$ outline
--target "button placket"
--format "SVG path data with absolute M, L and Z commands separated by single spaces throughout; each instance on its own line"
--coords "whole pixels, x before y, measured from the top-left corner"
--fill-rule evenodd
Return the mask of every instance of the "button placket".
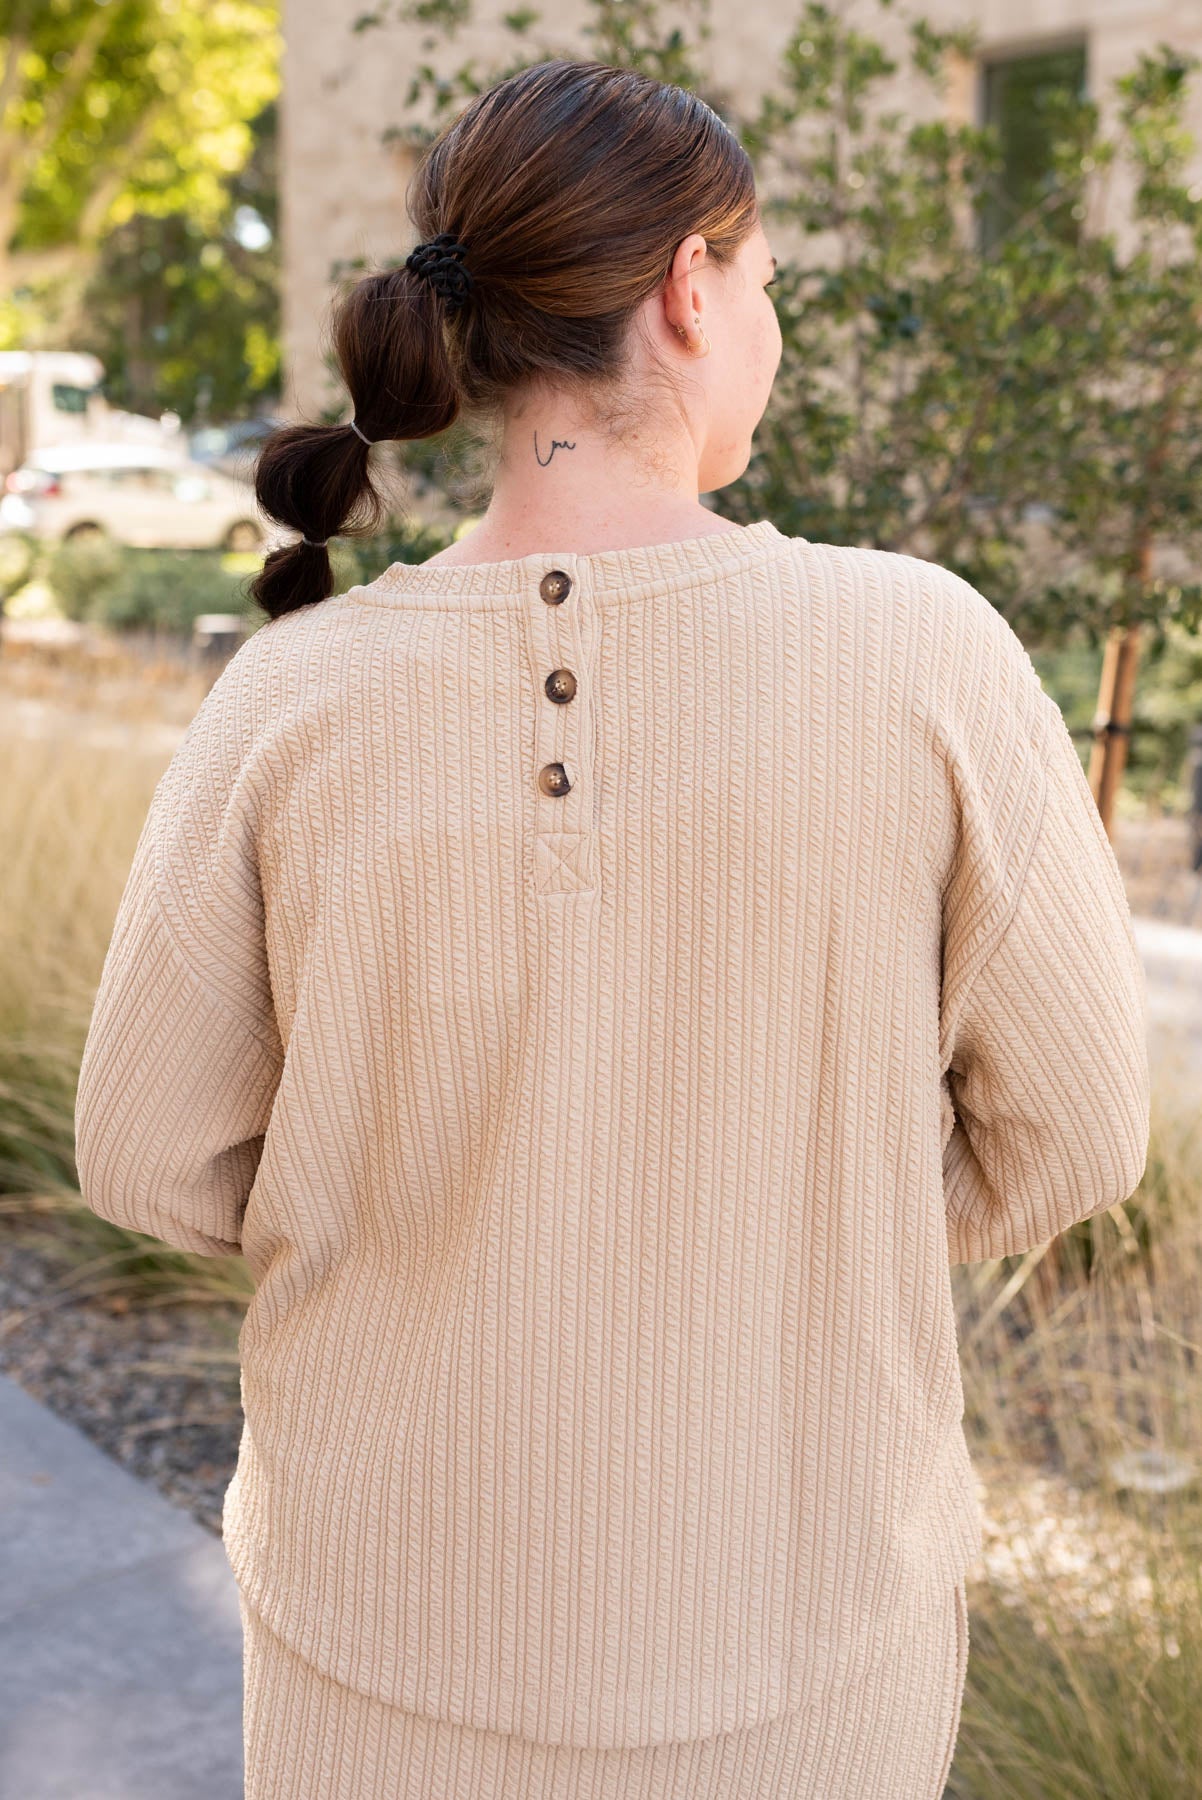
M 574 571 L 556 567 L 543 570 L 526 610 L 531 667 L 535 676 L 536 727 L 533 780 L 536 821 L 536 879 L 539 892 L 572 892 L 594 886 L 596 849 L 592 827 L 593 721 L 587 674 L 588 638 Z

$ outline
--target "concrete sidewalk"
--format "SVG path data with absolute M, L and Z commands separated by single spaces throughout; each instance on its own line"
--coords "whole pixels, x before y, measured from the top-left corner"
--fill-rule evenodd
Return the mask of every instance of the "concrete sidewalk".
M 242 1638 L 236 1586 L 220 1540 L 99 1449 L 80 1430 L 53 1415 L 6 1376 L 0 1379 L 0 1794 L 22 1800 L 239 1800 L 242 1795 Z

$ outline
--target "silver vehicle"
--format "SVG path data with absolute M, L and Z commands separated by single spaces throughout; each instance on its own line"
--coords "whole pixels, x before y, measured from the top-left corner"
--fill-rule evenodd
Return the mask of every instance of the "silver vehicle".
M 275 546 L 279 530 L 260 513 L 252 487 L 167 446 L 117 442 L 60 445 L 37 451 L 5 477 L 0 504 L 0 532 L 24 531 L 46 540 L 76 539 L 86 534 L 103 535 L 120 544 L 141 548 L 218 548 L 251 552 Z

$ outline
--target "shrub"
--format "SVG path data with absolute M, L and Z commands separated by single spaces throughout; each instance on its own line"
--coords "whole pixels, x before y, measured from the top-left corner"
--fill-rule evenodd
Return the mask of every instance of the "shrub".
M 161 629 L 189 635 L 195 617 L 208 612 L 230 612 L 245 616 L 250 611 L 244 585 L 245 568 L 218 552 L 195 550 L 139 550 L 115 545 L 100 538 L 58 545 L 50 557 L 48 580 L 65 616 L 117 628 Z

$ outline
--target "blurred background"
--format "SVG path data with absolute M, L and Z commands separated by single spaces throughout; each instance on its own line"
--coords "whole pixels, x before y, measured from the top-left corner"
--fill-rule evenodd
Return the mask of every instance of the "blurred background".
M 408 254 L 406 185 L 424 145 L 470 96 L 524 64 L 563 54 L 632 66 L 703 93 L 751 152 L 781 280 L 772 288 L 785 348 L 746 474 L 705 502 L 740 523 L 769 516 L 783 532 L 928 556 L 972 580 L 1015 627 L 1071 728 L 1126 883 L 1147 975 L 1155 1089 L 1152 1152 L 1137 1194 L 1030 1255 L 954 1269 L 970 1448 L 979 1474 L 987 1551 L 970 1584 L 972 1658 L 949 1793 L 981 1800 L 1148 1800 L 1202 1795 L 1202 1146 L 1202 10 L 1153 0 L 850 0 L 845 4 L 562 0 L 550 11 L 448 0 L 0 0 L 0 1541 L 0 1791 L 23 1796 L 235 1796 L 240 1786 L 240 1631 L 219 1525 L 241 1426 L 236 1335 L 251 1289 L 242 1259 L 197 1259 L 105 1224 L 80 1206 L 72 1157 L 75 1074 L 114 914 L 153 787 L 217 671 L 261 622 L 245 585 L 280 535 L 253 494 L 256 448 L 278 422 L 350 416 L 328 349 L 329 307 L 345 282 Z M 471 524 L 488 499 L 483 447 L 458 425 L 438 439 L 374 450 L 394 504 L 385 531 L 331 544 L 336 591 L 436 551 Z

